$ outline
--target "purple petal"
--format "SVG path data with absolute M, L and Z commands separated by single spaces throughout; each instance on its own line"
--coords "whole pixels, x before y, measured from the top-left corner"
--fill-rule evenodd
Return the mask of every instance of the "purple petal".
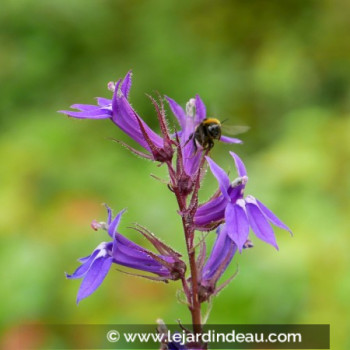
M 184 169 L 187 175 L 191 176 L 196 173 L 199 167 L 201 156 L 201 152 L 196 152 L 195 147 L 193 140 L 190 140 L 190 137 L 193 133 L 195 129 L 195 119 L 190 116 L 185 116 L 185 124 L 181 134 L 181 141 L 182 147 L 183 161 Z
M 112 221 L 112 211 L 110 207 L 105 204 L 104 204 L 107 210 L 108 216 L 107 220 L 107 224 L 110 225 Z
M 112 109 L 114 114 L 120 113 L 119 112 L 119 107 L 118 102 L 119 96 L 118 98 L 119 91 L 119 87 L 121 83 L 121 79 L 120 79 L 116 82 L 112 100 Z
M 113 120 L 118 127 L 130 137 L 148 151 L 150 151 L 150 148 L 143 136 L 139 126 L 137 120 L 131 107 L 127 102 L 126 98 L 118 98 L 118 112 L 114 114 Z
M 206 108 L 203 102 L 199 96 L 200 95 L 196 95 L 195 101 L 196 111 L 196 124 L 198 124 L 202 122 L 206 117 Z
M 227 199 L 222 195 L 217 198 L 215 198 L 201 205 L 197 210 L 195 216 L 195 224 L 198 228 L 207 226 L 213 222 L 220 221 L 224 219 L 225 210 L 227 203 Z
M 105 109 L 95 109 L 97 110 L 89 111 L 80 111 L 82 112 L 67 111 L 63 110 L 57 112 L 62 113 L 68 115 L 68 116 L 83 119 L 104 119 L 111 118 L 112 114 L 112 112 Z
M 91 255 L 87 255 L 89 256 L 83 257 L 78 259 L 79 262 L 84 263 L 89 259 Z
M 273 230 L 262 211 L 257 204 L 250 200 L 246 199 L 246 207 L 248 215 L 250 225 L 253 231 L 258 238 L 273 246 L 278 250 L 278 246 L 276 240 Z
M 224 210 L 227 204 L 227 202 L 226 198 L 222 195 L 219 196 L 209 200 L 206 202 L 200 205 L 197 210 L 195 215 L 201 216 L 205 216 L 210 214 L 210 212 L 214 212 L 220 210 Z
M 115 259 L 117 259 L 118 255 L 120 254 L 128 256 L 132 258 L 144 258 L 146 249 L 140 246 L 118 233 L 117 232 L 114 236 L 113 243 L 113 247 L 112 254 Z
M 227 230 L 225 224 L 221 230 L 218 229 L 218 235 L 213 247 L 212 251 L 203 269 L 203 278 L 210 279 L 216 274 L 218 269 L 225 259 L 227 259 L 227 255 L 231 249 L 230 258 L 226 262 L 225 266 L 222 266 L 222 272 L 219 277 L 220 277 L 227 267 L 232 259 L 235 253 L 236 249 L 232 249 L 233 242 L 227 235 Z
M 112 100 L 110 99 L 103 98 L 101 97 L 97 97 L 97 101 L 98 105 L 102 107 L 109 106 L 112 104 Z
M 125 97 L 121 97 L 120 102 L 122 119 L 119 125 L 117 119 L 116 123 L 120 128 L 124 128 L 126 133 L 130 132 L 130 134 L 134 134 L 138 135 L 133 139 L 140 144 L 144 144 L 148 150 L 149 148 L 140 129 L 140 126 L 136 118 L 136 112 L 132 108 L 128 101 Z M 144 122 L 140 116 L 138 116 L 148 136 L 156 147 L 161 148 L 163 147 L 163 138 L 156 133 Z
M 153 273 L 159 275 L 168 275 L 169 271 L 163 266 L 155 260 L 149 257 L 147 260 L 143 259 L 143 260 L 134 259 L 124 255 L 119 255 L 115 258 L 114 262 L 118 264 L 127 267 L 147 272 Z
M 269 220 L 275 225 L 290 232 L 292 235 L 292 232 L 289 227 L 282 222 L 277 216 L 262 203 L 256 199 L 255 200 L 258 205 L 260 209 L 267 218 Z
M 114 262 L 120 265 L 136 269 L 153 273 L 160 275 L 166 275 L 170 272 L 165 268 L 156 260 L 152 257 L 150 252 L 146 249 L 136 244 L 120 234 L 116 234 L 114 239 L 113 250 L 113 254 Z
M 168 102 L 171 109 L 173 113 L 177 119 L 182 130 L 184 130 L 186 126 L 186 114 L 182 107 L 174 100 L 169 97 L 165 96 L 165 97 Z
M 131 81 L 132 73 L 130 70 L 126 75 L 123 81 L 121 86 L 121 90 L 124 96 L 127 97 L 128 97 L 131 86 Z
M 88 111 L 93 110 L 100 109 L 100 107 L 95 105 L 81 104 L 74 104 L 70 106 L 70 108 L 75 109 L 77 109 L 81 111 Z
M 225 171 L 214 162 L 210 157 L 207 156 L 205 157 L 210 167 L 211 171 L 216 178 L 219 184 L 220 189 L 222 193 L 229 202 L 231 200 L 227 192 L 230 186 L 230 181 L 228 176 Z
M 236 204 L 229 203 L 226 208 L 225 214 L 226 224 L 228 235 L 237 246 L 237 247 L 241 253 L 243 246 L 248 238 L 249 232 L 249 225 L 247 216 L 244 208 L 240 205 L 243 200 L 239 200 L 241 201 Z
M 110 224 L 108 230 L 108 232 L 109 236 L 113 238 L 115 234 L 121 219 L 121 217 L 125 211 L 127 209 L 123 209 L 123 210 L 119 212 Z
M 113 252 L 113 258 L 117 260 L 121 258 L 121 257 L 125 257 L 131 261 L 135 261 L 137 260 L 145 262 L 143 263 L 148 263 L 152 258 L 148 255 L 147 254 L 147 250 L 141 247 L 137 248 L 135 248 L 130 246 L 126 246 L 115 240 L 116 244 L 114 246 L 115 248 Z
M 77 279 L 83 277 L 89 269 L 99 251 L 97 248 L 90 256 L 80 259 L 79 260 L 84 263 L 83 264 L 77 268 L 73 274 L 66 274 L 66 277 L 70 279 Z M 81 260 L 85 259 L 84 260 L 84 261 Z
M 140 129 L 139 123 L 136 117 L 137 115 L 131 106 L 126 98 L 122 94 L 120 95 L 119 89 L 120 81 L 118 81 L 116 85 L 112 103 L 113 109 L 113 122 L 122 130 L 143 147 L 149 151 L 151 150 L 145 139 Z M 148 136 L 156 147 L 161 148 L 163 147 L 163 139 L 157 134 L 138 116 Z
M 247 172 L 244 164 L 240 158 L 239 159 L 238 155 L 233 152 L 229 152 L 232 157 L 234 158 L 235 164 L 238 174 L 240 177 L 247 176 Z
M 228 137 L 223 135 L 220 137 L 220 141 L 225 143 L 234 144 L 241 144 L 244 142 L 239 139 L 235 138 Z
M 116 233 L 115 235 L 115 239 L 120 243 L 125 246 L 130 247 L 136 250 L 146 250 L 140 246 L 132 241 L 123 236 L 123 235 Z
M 83 299 L 87 297 L 93 293 L 101 284 L 105 278 L 111 266 L 113 259 L 112 257 L 100 257 L 95 260 L 91 266 L 88 272 L 85 276 L 81 284 L 78 294 L 77 299 L 77 304 Z
M 239 199 L 243 198 L 244 188 L 245 190 L 245 184 L 243 184 L 233 187 L 231 187 L 229 188 L 228 193 L 231 199 L 231 202 L 234 203 Z
M 186 174 L 190 176 L 194 175 L 198 170 L 201 158 L 201 152 L 195 152 L 194 146 L 192 142 L 190 141 L 183 149 L 183 163 L 184 169 Z

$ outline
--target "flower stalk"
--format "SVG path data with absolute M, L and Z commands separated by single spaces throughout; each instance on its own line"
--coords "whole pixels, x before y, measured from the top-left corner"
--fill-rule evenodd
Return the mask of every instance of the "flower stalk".
M 177 172 L 174 171 L 172 164 L 168 162 L 167 164 L 171 181 L 171 188 L 176 197 L 180 213 L 181 213 L 183 228 L 189 262 L 191 277 L 191 289 L 189 289 L 187 282 L 184 278 L 182 282 L 185 294 L 189 302 L 188 306 L 191 313 L 194 333 L 200 333 L 202 329 L 201 322 L 201 308 L 198 293 L 198 284 L 196 260 L 195 253 L 195 249 L 193 249 L 194 235 L 195 228 L 193 220 L 194 216 L 192 212 L 187 206 L 187 195 L 180 190 L 178 186 L 178 179 L 176 176 Z

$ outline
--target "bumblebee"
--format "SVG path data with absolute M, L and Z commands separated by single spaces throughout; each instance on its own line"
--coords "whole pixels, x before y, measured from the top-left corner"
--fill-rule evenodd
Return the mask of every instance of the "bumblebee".
M 209 151 L 214 145 L 214 140 L 220 140 L 222 133 L 222 122 L 215 118 L 206 118 L 197 126 L 195 130 L 190 136 L 186 143 L 192 139 L 195 151 L 196 153 L 198 148 L 197 144 L 199 144 L 204 150 Z M 225 132 L 231 135 L 234 135 L 246 132 L 250 128 L 246 126 L 233 126 L 225 124 Z
M 189 139 L 193 140 L 195 151 L 197 151 L 197 142 L 205 150 L 210 150 L 214 145 L 214 140 L 219 140 L 221 137 L 221 123 L 218 119 L 214 118 L 206 118 L 197 126 L 194 132 L 190 135 Z

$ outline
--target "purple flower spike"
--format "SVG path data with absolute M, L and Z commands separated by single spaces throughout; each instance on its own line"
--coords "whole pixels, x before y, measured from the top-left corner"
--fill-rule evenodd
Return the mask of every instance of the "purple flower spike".
M 246 169 L 244 164 L 240 158 L 235 153 L 231 152 L 230 153 L 234 160 L 239 177 L 230 183 L 224 170 L 208 157 L 207 158 L 211 171 L 218 181 L 221 194 L 211 199 L 207 202 L 199 206 L 195 215 L 195 222 L 197 230 L 208 231 L 216 227 L 221 223 L 226 222 L 227 234 L 230 239 L 236 244 L 240 252 L 248 238 L 250 228 L 258 238 L 278 249 L 278 247 L 271 223 L 291 233 L 291 230 L 274 214 L 264 205 L 252 196 L 244 197 L 245 186 L 248 180 Z
M 77 297 L 77 303 L 92 294 L 101 284 L 110 270 L 112 263 L 146 272 L 157 276 L 147 275 L 137 275 L 150 279 L 165 282 L 182 278 L 186 270 L 186 265 L 180 258 L 180 254 L 177 253 L 154 236 L 145 229 L 139 226 L 135 229 L 143 234 L 157 250 L 161 254 L 156 254 L 140 246 L 129 240 L 117 232 L 118 226 L 125 209 L 118 213 L 114 219 L 112 219 L 111 209 L 107 207 L 108 214 L 108 219 L 107 223 L 98 223 L 94 221 L 92 226 L 94 230 L 103 228 L 113 240 L 108 242 L 103 242 L 96 247 L 92 254 L 78 260 L 82 263 L 72 275 L 66 274 L 67 278 L 72 279 L 76 279 L 83 278 Z

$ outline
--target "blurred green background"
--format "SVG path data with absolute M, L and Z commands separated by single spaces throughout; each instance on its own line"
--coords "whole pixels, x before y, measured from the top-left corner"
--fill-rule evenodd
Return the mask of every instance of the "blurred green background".
M 54 1 L 4 0 L 0 14 L 0 100 L 0 152 L 2 164 L 0 170 L 0 262 L 1 266 L 0 321 L 4 349 L 17 349 L 14 344 L 20 326 L 29 322 L 50 323 L 151 323 L 160 317 L 172 324 L 179 318 L 185 323 L 191 321 L 186 307 L 176 302 L 175 294 L 179 284 L 158 284 L 112 271 L 97 292 L 76 307 L 75 300 L 80 281 L 65 280 L 64 271 L 71 272 L 78 266 L 76 259 L 90 253 L 106 236 L 89 228 L 91 220 L 105 220 L 104 201 L 117 211 L 128 208 L 121 225 L 121 231 L 139 243 L 143 240 L 127 227 L 135 221 L 143 224 L 179 250 L 184 251 L 180 220 L 176 213 L 175 200 L 165 186 L 150 177 L 150 172 L 165 177 L 165 169 L 135 157 L 108 138 L 112 137 L 129 141 L 111 122 L 70 119 L 55 112 L 74 103 L 94 103 L 94 96 L 110 97 L 106 82 L 119 79 L 131 68 L 134 74 L 131 103 L 148 123 L 158 130 L 154 111 L 144 93 L 161 92 L 184 104 L 198 92 L 206 103 L 209 114 L 236 124 L 250 125 L 250 131 L 242 136 L 244 146 L 216 144 L 211 154 L 222 167 L 233 170 L 233 163 L 227 152 L 234 149 L 245 161 L 250 179 L 247 191 L 261 200 L 292 228 L 294 237 L 276 228 L 280 252 L 255 239 L 255 247 L 235 259 L 240 268 L 237 278 L 216 298 L 209 323 L 326 323 L 331 325 L 331 349 L 350 349 L 348 333 L 350 306 L 349 248 L 350 96 L 350 2 L 345 0 L 161 1 L 64 0 Z M 205 200 L 218 186 L 212 174 L 207 174 L 201 199 Z M 26 334 L 26 343 L 37 349 L 45 348 L 41 334 Z M 55 345 L 64 348 L 71 340 L 59 337 Z M 236 271 L 233 263 L 228 275 Z M 176 123 L 169 113 L 171 126 Z

